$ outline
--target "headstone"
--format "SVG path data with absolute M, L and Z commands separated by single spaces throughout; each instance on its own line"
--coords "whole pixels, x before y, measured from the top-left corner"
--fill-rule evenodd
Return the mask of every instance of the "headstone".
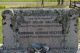
M 59 9 L 55 8 L 27 8 L 25 9 L 14 9 L 6 10 L 2 13 L 3 21 L 3 36 L 4 38 L 3 43 L 4 41 L 3 48 L 4 50 L 2 51 L 6 50 L 10 51 L 11 50 L 15 51 L 20 50 L 28 51 L 24 53 L 76 53 L 78 47 L 77 34 L 77 19 L 79 15 L 78 14 L 77 10 L 75 9 L 65 9 L 57 8 Z M 16 53 L 18 53 L 17 51 Z

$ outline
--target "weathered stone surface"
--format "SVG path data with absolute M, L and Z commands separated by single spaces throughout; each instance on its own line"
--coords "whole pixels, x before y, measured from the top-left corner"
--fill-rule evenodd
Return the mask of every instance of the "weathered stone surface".
M 33 53 L 31 52 L 36 53 L 36 52 L 39 53 L 37 52 L 46 53 L 44 52 L 49 53 L 76 53 L 76 52 L 78 48 L 77 33 L 77 19 L 79 15 L 78 14 L 77 10 L 75 9 L 64 9 L 58 8 L 60 9 L 46 8 L 28 8 L 26 9 L 19 9 L 5 10 L 2 15 L 3 17 L 3 37 L 4 35 L 3 53 L 16 53 L 14 52 L 19 53 Z

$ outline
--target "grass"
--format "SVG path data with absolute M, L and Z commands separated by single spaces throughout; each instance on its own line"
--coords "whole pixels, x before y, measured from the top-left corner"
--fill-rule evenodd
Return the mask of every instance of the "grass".
M 41 0 L 0 0 L 2 2 L 38 2 L 43 1 Z M 46 2 L 56 2 L 58 0 L 44 0 Z
M 4 42 L 3 41 L 2 30 L 2 20 L 1 13 L 3 9 L 0 9 L 0 43 Z
M 41 0 L 0 0 L 0 2 L 38 2 L 43 1 Z M 57 0 L 44 0 L 46 2 L 57 2 Z M 80 1 L 80 0 L 71 0 L 73 1 Z M 63 0 L 69 2 L 70 0 Z

